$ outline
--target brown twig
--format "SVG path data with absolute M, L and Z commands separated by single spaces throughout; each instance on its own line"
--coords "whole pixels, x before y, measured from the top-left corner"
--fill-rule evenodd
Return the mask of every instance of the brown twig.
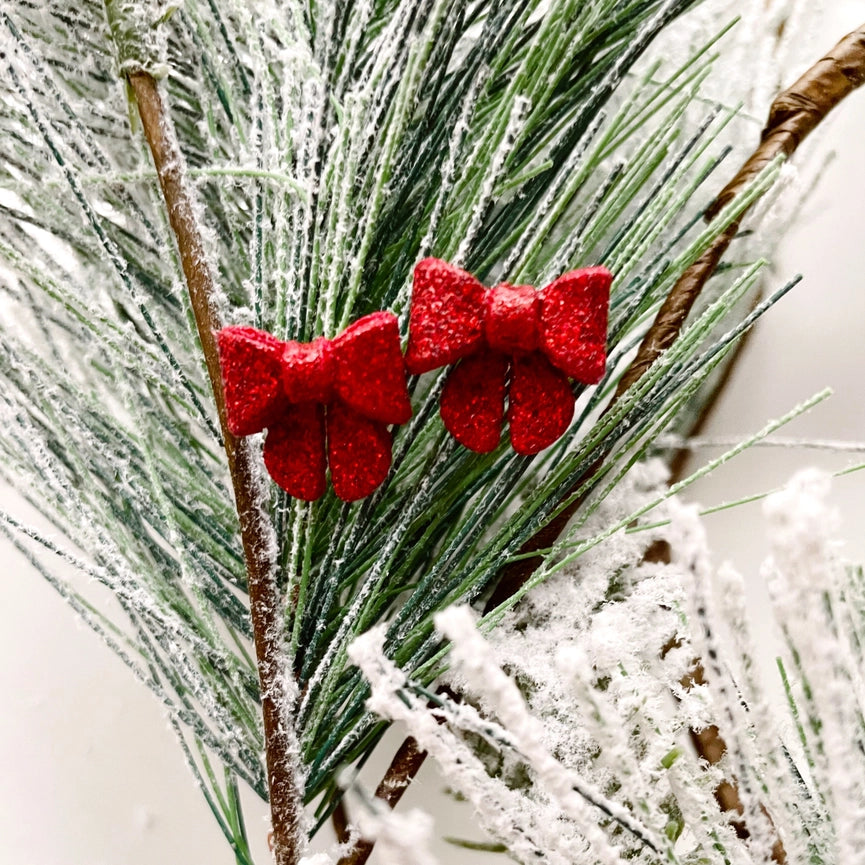
M 420 769 L 427 756 L 426 752 L 421 750 L 413 737 L 406 737 L 394 757 L 387 772 L 375 791 L 375 796 L 391 808 L 395 807 Z M 364 865 L 372 852 L 374 842 L 361 837 L 346 856 L 340 859 L 338 865 Z
M 716 725 L 710 725 L 699 730 L 689 729 L 690 737 L 696 753 L 710 765 L 716 765 L 721 762 L 727 750 L 727 745 Z M 725 813 L 743 815 L 745 811 L 738 788 L 730 781 L 722 780 L 715 789 L 714 796 L 721 810 Z M 697 660 L 691 671 L 682 681 L 682 685 L 688 689 L 696 685 L 705 684 L 703 665 Z M 788 860 L 784 844 L 775 832 L 776 837 L 770 854 L 772 861 L 779 865 L 786 865 Z M 738 837 L 744 840 L 750 838 L 750 830 L 743 819 L 733 819 L 732 825 Z M 771 818 L 764 806 L 760 808 L 768 821 L 772 824 Z
M 336 804 L 331 819 L 332 827 L 338 843 L 343 844 L 347 843 L 351 837 L 348 814 L 344 799 L 340 798 Z
M 779 155 L 791 156 L 800 144 L 846 96 L 865 82 L 865 23 L 845 37 L 824 57 L 815 64 L 790 87 L 777 96 L 771 106 L 768 119 L 761 136 L 761 143 L 730 183 L 724 188 L 707 212 L 707 218 L 712 218 L 760 173 L 762 169 Z
M 779 155 L 790 157 L 802 141 L 847 95 L 865 82 L 865 24 L 843 39 L 795 83 L 774 100 L 757 149 L 707 210 L 706 219 L 712 219 L 770 163 Z M 703 287 L 714 272 L 723 255 L 736 235 L 745 210 L 682 275 L 673 287 L 638 349 L 636 357 L 622 376 L 608 410 L 628 388 L 640 379 L 660 355 L 674 342 Z M 508 598 L 521 587 L 542 562 L 541 556 L 516 560 L 505 567 L 488 606 L 492 608 Z M 578 499 L 528 540 L 521 549 L 521 554 L 534 552 L 551 547 L 582 502 Z M 394 759 L 385 774 L 379 788 L 386 784 L 407 787 L 414 775 L 406 775 L 406 767 Z M 365 858 L 345 858 L 339 865 L 363 865 Z M 777 862 L 783 861 L 784 851 L 780 848 L 772 854 Z M 598 462 L 587 474 L 594 474 L 600 466 Z M 715 746 L 725 747 L 719 736 Z M 736 806 L 731 798 L 727 805 Z M 581 486 L 582 478 L 573 489 Z
M 700 729 L 689 728 L 689 737 L 696 753 L 710 765 L 718 765 L 728 750 L 717 725 L 709 725 Z M 714 797 L 721 811 L 730 814 L 735 813 L 742 816 L 745 810 L 737 786 L 723 779 L 714 790 Z M 695 686 L 705 684 L 705 674 L 703 665 L 699 660 L 695 660 L 690 670 L 680 681 L 683 688 L 690 690 Z M 644 561 L 649 560 L 669 565 L 671 561 L 671 548 L 665 540 L 654 546 L 654 556 L 644 555 Z M 777 835 L 770 854 L 772 861 L 779 865 L 786 865 L 787 861 L 786 851 L 781 840 Z M 750 837 L 749 829 L 743 819 L 731 819 L 731 825 L 739 838 L 745 840 Z M 672 650 L 682 647 L 681 639 L 673 637 L 663 647 L 659 655 L 663 659 Z M 770 816 L 765 807 L 761 806 L 762 812 L 774 829 Z
M 268 537 L 267 519 L 256 494 L 255 454 L 246 441 L 235 438 L 227 428 L 224 399 L 215 334 L 220 325 L 213 303 L 214 285 L 203 243 L 183 175 L 183 157 L 170 131 L 169 120 L 156 80 L 146 71 L 131 71 L 126 76 L 136 100 L 142 127 L 153 159 L 177 245 L 217 409 L 235 497 L 247 570 L 250 607 L 259 675 L 275 860 L 280 865 L 293 865 L 298 861 L 301 848 L 300 839 L 301 795 L 295 784 L 292 757 L 291 719 L 284 714 L 289 703 L 285 684 L 280 595 L 275 581 L 275 563 Z

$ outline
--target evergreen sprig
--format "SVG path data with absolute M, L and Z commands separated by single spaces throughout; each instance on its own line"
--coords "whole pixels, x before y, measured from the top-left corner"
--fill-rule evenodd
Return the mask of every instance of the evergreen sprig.
M 210 300 L 222 322 L 251 324 L 292 340 L 334 335 L 360 315 L 385 307 L 397 313 L 405 331 L 413 265 L 426 254 L 460 263 L 483 279 L 543 284 L 573 266 L 605 263 L 613 273 L 607 378 L 596 388 L 578 388 L 576 421 L 554 449 L 530 459 L 504 447 L 479 456 L 453 444 L 435 411 L 441 375 L 411 380 L 414 419 L 395 433 L 393 470 L 384 485 L 361 504 L 343 504 L 330 494 L 314 504 L 291 500 L 273 486 L 264 505 L 274 526 L 284 646 L 300 691 L 295 715 L 307 802 L 319 797 L 319 822 L 337 805 L 339 767 L 366 759 L 385 727 L 364 705 L 369 689 L 346 655 L 351 640 L 381 621 L 387 622 L 386 650 L 411 679 L 428 686 L 442 667 L 432 616 L 452 603 L 482 601 L 526 541 L 572 500 L 586 501 L 571 536 L 677 416 L 756 315 L 718 337 L 760 276 L 761 261 L 718 279 L 714 300 L 610 413 L 598 417 L 655 310 L 682 274 L 776 179 L 780 163 L 772 162 L 706 226 L 699 221 L 711 197 L 704 185 L 729 151 L 724 136 L 737 110 L 704 103 L 699 91 L 717 56 L 714 38 L 665 76 L 660 62 L 633 69 L 658 34 L 696 0 L 475 0 L 228 4 L 190 0 L 168 16 L 151 4 L 12 0 L 0 13 L 3 64 L 0 149 L 2 287 L 9 302 L 0 349 L 3 473 L 68 541 L 66 547 L 4 515 L 3 529 L 170 710 L 188 760 L 239 862 L 251 861 L 237 791 L 238 779 L 268 797 L 246 571 L 213 402 L 181 263 L 134 109 L 116 71 L 164 74 L 161 87 L 218 291 Z M 53 577 L 49 555 L 60 555 L 110 592 L 116 603 Z M 557 569 L 571 540 L 547 550 L 534 584 Z

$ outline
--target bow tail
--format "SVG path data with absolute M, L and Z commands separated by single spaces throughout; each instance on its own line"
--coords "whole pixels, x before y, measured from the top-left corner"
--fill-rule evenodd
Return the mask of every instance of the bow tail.
M 264 461 L 268 471 L 276 483 L 293 497 L 307 501 L 316 500 L 324 494 L 326 487 L 325 427 L 323 406 L 317 403 L 301 403 L 288 406 L 280 420 L 269 427 L 264 446 Z
M 535 454 L 552 444 L 566 431 L 573 417 L 575 400 L 566 376 L 537 351 L 514 359 L 509 394 L 508 416 L 512 446 L 517 453 L 525 455 Z
M 505 382 L 509 360 L 504 354 L 485 351 L 466 358 L 448 374 L 441 396 L 440 411 L 445 427 L 456 440 L 472 451 L 483 453 L 492 452 L 499 444 L 504 417 Z
M 337 496 L 344 501 L 350 502 L 370 495 L 386 478 L 390 468 L 392 455 L 392 437 L 385 424 L 363 416 L 341 401 L 335 401 L 327 407 L 327 423 L 328 459 L 333 487 Z

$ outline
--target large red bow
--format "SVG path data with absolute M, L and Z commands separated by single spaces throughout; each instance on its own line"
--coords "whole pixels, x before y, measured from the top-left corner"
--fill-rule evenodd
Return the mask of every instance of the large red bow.
M 469 273 L 437 259 L 427 257 L 415 267 L 406 366 L 414 375 L 463 360 L 448 376 L 441 398 L 441 415 L 447 429 L 461 443 L 475 452 L 490 452 L 498 445 L 505 416 L 504 406 L 507 378 L 510 369 L 509 403 L 507 411 L 512 445 L 517 454 L 534 454 L 553 443 L 565 432 L 573 416 L 574 398 L 568 377 L 590 384 L 599 382 L 605 372 L 608 305 L 612 274 L 602 266 L 568 272 L 538 292 L 532 286 L 501 284 L 488 289 Z
M 234 435 L 245 436 L 267 429 L 263 461 L 274 480 L 291 495 L 306 500 L 318 499 L 326 490 L 326 468 L 329 463 L 334 492 L 346 502 L 366 497 L 385 479 L 391 464 L 391 435 L 386 425 L 404 423 L 412 416 L 396 316 L 387 312 L 375 312 L 359 320 L 334 339 L 317 338 L 310 343 L 283 342 L 269 334 L 250 327 L 226 327 L 217 333 L 225 395 L 228 427 Z

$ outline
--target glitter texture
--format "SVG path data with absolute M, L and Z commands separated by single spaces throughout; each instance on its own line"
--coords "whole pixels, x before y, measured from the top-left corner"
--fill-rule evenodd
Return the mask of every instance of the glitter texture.
M 498 445 L 505 414 L 504 397 L 507 390 L 510 403 L 507 410 L 512 445 L 517 453 L 531 455 L 549 446 L 565 432 L 573 416 L 574 400 L 568 378 L 593 385 L 602 379 L 606 365 L 606 337 L 611 273 L 602 266 L 568 272 L 540 291 L 525 285 L 500 284 L 488 290 L 469 273 L 437 259 L 424 259 L 415 268 L 406 365 L 411 373 L 420 373 L 464 359 L 449 375 L 441 397 L 441 416 L 448 431 L 463 445 L 476 452 L 489 452 Z M 511 369 L 511 384 L 507 388 L 507 370 Z
M 472 354 L 483 346 L 483 322 L 486 288 L 470 274 L 437 259 L 427 258 L 417 264 L 414 271 L 412 301 L 409 326 L 409 340 L 405 360 L 406 367 L 411 374 L 419 374 L 452 363 L 461 358 Z
M 504 355 L 489 351 L 482 351 L 464 360 L 448 375 L 441 397 L 440 411 L 445 426 L 456 440 L 472 451 L 486 453 L 495 449 L 499 444 L 504 417 L 505 381 L 510 360 Z
M 307 344 L 291 341 L 283 343 L 284 349 L 281 359 L 282 383 L 285 395 L 290 403 L 318 402 L 326 404 L 332 400 L 334 391 L 335 365 L 329 339 L 318 338 Z
M 235 436 L 246 436 L 260 431 L 278 419 L 286 407 L 282 387 L 282 371 L 281 360 L 283 343 L 271 335 L 249 327 L 232 327 L 220 330 L 217 335 L 224 389 L 228 428 Z
M 540 348 L 554 365 L 570 377 L 587 384 L 597 384 L 604 375 L 606 363 L 606 344 L 609 297 L 612 275 L 605 267 L 593 267 L 566 273 L 541 291 L 543 308 L 540 323 Z
M 410 419 L 412 412 L 407 388 L 397 320 L 393 313 L 377 312 L 366 316 L 349 327 L 332 341 L 335 364 L 335 385 L 337 396 L 363 416 L 389 424 L 402 424 Z
M 507 416 L 510 428 L 511 443 L 515 452 L 525 455 L 534 454 L 554 443 L 568 428 L 574 414 L 574 399 L 567 376 L 555 367 L 538 351 L 513 359 L 512 378 L 509 390 L 509 404 Z
M 392 437 L 385 424 L 370 419 L 356 412 L 346 404 L 338 401 L 328 406 L 327 417 L 328 458 L 334 491 L 339 498 L 345 501 L 353 501 L 368 496 L 385 480 L 391 464 L 391 451 Z
M 287 407 L 282 418 L 268 429 L 264 445 L 264 460 L 266 468 L 275 482 L 293 497 L 309 501 L 315 500 L 323 495 L 326 489 L 326 468 L 324 407 L 319 403 L 306 402 Z
M 268 429 L 264 449 L 265 465 L 276 483 L 297 499 L 314 500 L 325 494 L 328 463 L 335 494 L 347 502 L 368 496 L 386 477 L 391 463 L 391 434 L 386 425 L 404 423 L 412 416 L 396 316 L 387 312 L 377 312 L 360 319 L 332 340 L 318 338 L 309 343 L 283 342 L 269 334 L 249 327 L 226 327 L 217 334 L 229 430 L 240 437 Z
M 501 284 L 487 290 L 485 301 L 484 336 L 489 347 L 502 353 L 532 352 L 538 348 L 538 324 L 541 302 L 540 294 L 532 287 L 527 285 L 515 286 Z

